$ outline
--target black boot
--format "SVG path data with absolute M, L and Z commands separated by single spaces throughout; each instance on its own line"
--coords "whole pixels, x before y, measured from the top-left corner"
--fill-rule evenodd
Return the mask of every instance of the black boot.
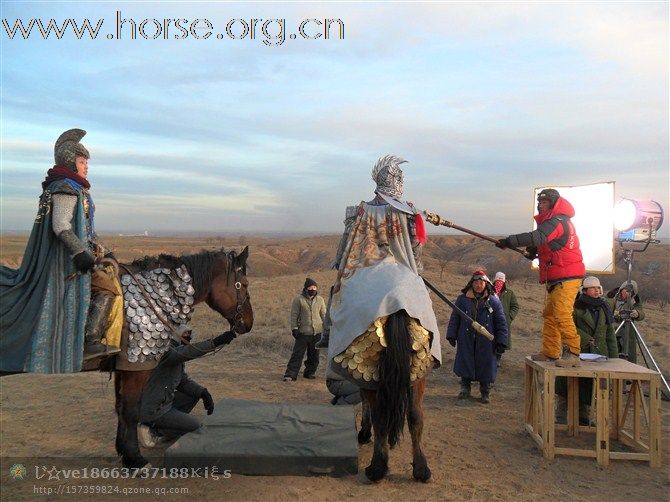
M 471 384 L 470 380 L 465 378 L 461 378 L 461 389 L 458 395 L 458 399 L 467 399 L 471 396 L 471 391 L 470 386 Z
M 107 294 L 98 294 L 92 298 L 85 331 L 84 361 L 92 359 L 102 355 L 110 355 L 121 350 L 116 348 L 111 348 L 101 343 L 101 339 L 104 337 L 107 326 L 107 322 L 114 300 L 114 296 Z
M 490 402 L 490 384 L 488 383 L 480 383 L 481 402 L 485 404 L 489 404 Z

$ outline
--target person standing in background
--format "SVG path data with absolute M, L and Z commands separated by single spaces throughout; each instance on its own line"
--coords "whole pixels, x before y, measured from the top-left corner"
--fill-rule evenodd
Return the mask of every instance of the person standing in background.
M 507 286 L 505 273 L 500 271 L 496 272 L 493 285 L 495 294 L 500 300 L 502 304 L 507 324 L 507 345 L 506 349 L 509 350 L 512 348 L 511 335 L 511 325 L 519 310 L 519 305 L 515 293 Z M 497 365 L 499 368 L 502 355 L 501 351 L 496 353 Z
M 320 338 L 323 329 L 323 325 L 326 312 L 325 300 L 318 293 L 317 282 L 310 278 L 306 278 L 302 292 L 294 298 L 291 306 L 290 317 L 291 334 L 295 340 L 292 353 L 284 375 L 283 381 L 295 381 L 302 365 L 302 359 L 307 351 L 307 356 L 303 376 L 308 379 L 314 379 L 319 362 L 319 353 L 315 345 Z

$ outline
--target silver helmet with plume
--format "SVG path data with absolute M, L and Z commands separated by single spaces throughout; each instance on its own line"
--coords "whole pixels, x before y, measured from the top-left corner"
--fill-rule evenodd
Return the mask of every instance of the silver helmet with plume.
M 86 131 L 79 129 L 71 129 L 61 134 L 57 140 L 54 147 L 54 154 L 55 164 L 69 168 L 76 172 L 75 161 L 75 157 L 82 157 L 89 159 L 90 155 L 87 149 L 79 141 L 86 135 Z
M 393 155 L 387 155 L 379 158 L 374 167 L 371 174 L 373 180 L 376 184 L 376 192 L 398 199 L 403 195 L 403 172 L 398 165 L 408 162 L 404 159 Z

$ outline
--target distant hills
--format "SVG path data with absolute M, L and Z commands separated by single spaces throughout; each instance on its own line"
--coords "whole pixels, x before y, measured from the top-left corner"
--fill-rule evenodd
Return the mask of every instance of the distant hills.
M 120 261 L 128 261 L 146 255 L 195 253 L 202 249 L 224 248 L 241 250 L 246 245 L 250 245 L 249 276 L 270 277 L 329 270 L 332 265 L 340 235 L 331 235 L 300 237 L 274 237 L 246 235 L 228 236 L 173 237 L 159 236 L 103 236 L 102 241 L 113 250 Z M 537 282 L 537 272 L 532 270 L 528 261 L 520 255 L 508 250 L 500 250 L 490 243 L 471 236 L 438 235 L 431 236 L 423 252 L 424 269 L 432 275 L 453 273 L 467 275 L 477 268 L 484 268 L 491 276 L 498 270 L 504 271 L 509 279 L 514 281 Z M 635 254 L 632 278 L 639 283 L 643 298 L 667 302 L 670 295 L 670 247 L 666 244 L 653 244 L 643 253 Z M 27 236 L 4 234 L 2 238 L 0 263 L 16 268 L 22 259 Z M 619 285 L 626 279 L 626 268 L 621 251 L 616 252 L 616 275 L 597 274 L 606 290 Z

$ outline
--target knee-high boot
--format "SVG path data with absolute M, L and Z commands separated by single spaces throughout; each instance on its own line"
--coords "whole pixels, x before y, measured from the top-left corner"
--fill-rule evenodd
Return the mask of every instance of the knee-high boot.
M 101 339 L 104 337 L 107 326 L 107 322 L 114 300 L 114 296 L 107 294 L 97 294 L 92 298 L 86 325 L 85 334 L 84 360 L 89 360 L 101 355 L 111 354 L 119 351 L 119 349 L 109 347 L 101 343 Z

